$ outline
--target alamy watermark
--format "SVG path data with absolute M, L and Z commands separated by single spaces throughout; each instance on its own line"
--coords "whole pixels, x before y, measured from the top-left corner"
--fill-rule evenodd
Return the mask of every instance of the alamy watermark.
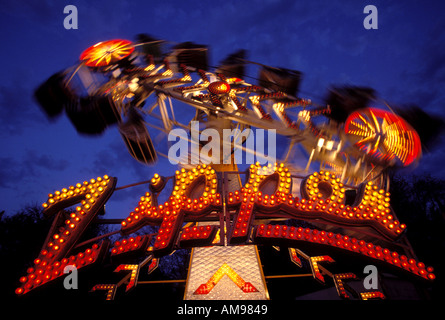
M 63 13 L 68 15 L 63 19 L 63 24 L 64 28 L 68 30 L 73 29 L 78 29 L 78 11 L 76 5 L 66 5 L 64 8 Z M 376 5 L 366 5 L 364 8 L 363 13 L 367 15 L 363 21 L 363 25 L 365 29 L 369 30 L 374 29 L 378 29 L 378 11 Z
M 378 271 L 376 266 L 372 265 L 366 265 L 363 272 L 368 275 L 364 278 L 363 283 L 364 288 L 368 290 L 372 289 L 377 290 L 378 288 Z
M 201 131 L 200 130 L 198 121 L 191 121 L 190 128 L 190 136 L 186 130 L 181 128 L 177 128 L 170 131 L 168 137 L 168 142 L 174 142 L 170 147 L 168 153 L 168 158 L 171 164 L 197 164 L 201 163 L 208 164 L 253 164 L 258 163 L 261 165 L 275 164 L 276 160 L 276 129 L 254 129 L 247 128 L 243 130 L 237 129 L 225 129 L 219 130 L 212 128 L 207 128 Z
M 63 24 L 64 28 L 68 30 L 73 29 L 78 29 L 78 11 L 76 6 L 74 5 L 68 5 L 64 7 L 63 13 L 68 15 L 63 19 Z
M 372 5 L 367 5 L 366 7 L 365 5 L 363 12 L 364 14 L 368 14 L 363 21 L 363 25 L 366 30 L 377 29 L 378 29 L 378 11 L 376 6 Z
M 73 265 L 67 265 L 66 267 L 65 265 L 63 272 L 64 274 L 68 274 L 65 278 L 63 282 L 63 285 L 65 289 L 69 290 L 74 289 L 78 289 L 78 272 L 77 268 Z

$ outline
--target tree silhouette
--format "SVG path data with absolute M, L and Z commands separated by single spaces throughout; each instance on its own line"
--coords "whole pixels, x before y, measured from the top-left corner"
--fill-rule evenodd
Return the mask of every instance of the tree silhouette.
M 444 283 L 443 278 L 443 258 L 441 253 L 445 251 L 445 181 L 429 176 L 405 176 L 393 174 L 390 187 L 391 199 L 391 204 L 399 219 L 407 225 L 407 236 L 419 260 L 424 261 L 433 266 L 435 270 L 436 278 L 432 288 L 432 298 L 438 298 L 443 295 L 441 287 Z

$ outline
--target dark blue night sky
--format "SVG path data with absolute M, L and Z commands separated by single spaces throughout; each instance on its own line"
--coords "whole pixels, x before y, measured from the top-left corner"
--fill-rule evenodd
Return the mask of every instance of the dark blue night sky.
M 303 71 L 304 77 L 299 95 L 321 102 L 329 86 L 346 84 L 373 87 L 380 97 L 395 105 L 417 105 L 429 113 L 442 116 L 445 102 L 445 3 L 441 1 L 283 1 L 279 0 L 217 1 L 116 1 L 91 1 L 20 0 L 4 2 L 0 6 L 2 35 L 0 97 L 1 123 L 0 140 L 0 209 L 11 214 L 27 205 L 42 204 L 50 192 L 106 174 L 118 177 L 118 186 L 149 179 L 156 171 L 167 176 L 177 170 L 165 159 L 150 167 L 140 164 L 129 155 L 116 129 L 112 127 L 99 137 L 80 136 L 65 116 L 50 122 L 32 98 L 34 89 L 52 74 L 75 64 L 81 52 L 99 41 L 119 38 L 133 40 L 138 33 L 147 33 L 157 38 L 177 42 L 191 41 L 210 46 L 210 65 L 216 65 L 229 54 L 239 49 L 247 49 L 250 60 L 265 64 Z M 126 217 L 146 190 L 139 188 L 122 190 L 114 195 L 107 208 L 108 217 Z M 440 140 L 429 153 L 425 153 L 414 173 L 419 174 L 428 173 L 445 179 L 445 144 Z M 366 30 L 363 26 L 364 6 L 374 4 L 378 10 L 378 30 Z M 65 30 L 63 8 L 70 3 L 78 8 L 78 30 Z

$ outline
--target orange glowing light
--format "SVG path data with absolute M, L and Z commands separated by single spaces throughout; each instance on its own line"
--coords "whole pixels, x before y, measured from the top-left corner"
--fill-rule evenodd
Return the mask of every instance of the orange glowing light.
M 80 57 L 80 60 L 85 61 L 85 64 L 90 67 L 101 67 L 109 65 L 117 62 L 127 57 L 134 51 L 134 48 L 131 41 L 118 39 L 116 40 L 111 40 L 103 42 L 100 42 L 89 48 L 84 51 L 83 52 Z
M 229 84 L 227 82 L 223 81 L 215 81 L 217 82 L 212 82 L 208 87 L 209 92 L 213 94 L 220 94 L 229 93 L 231 89 Z
M 126 287 L 126 292 L 133 288 L 137 285 L 137 280 L 139 273 L 140 266 L 136 264 L 121 264 L 113 271 L 115 272 L 126 271 L 130 271 L 131 275 Z
M 201 294 L 208 294 L 217 284 L 223 277 L 223 276 L 227 275 L 243 292 L 247 293 L 254 292 L 258 292 L 258 290 L 249 282 L 244 281 L 228 264 L 224 263 L 212 276 L 206 283 L 200 285 L 194 294 L 196 295 Z
M 333 275 L 333 278 L 335 286 L 340 297 L 345 299 L 349 299 L 351 297 L 350 296 L 345 288 L 344 281 L 347 280 L 357 280 L 357 276 L 353 273 L 340 273 L 342 274 L 337 274 Z
M 377 291 L 378 292 L 368 292 L 362 293 L 361 292 L 360 297 L 362 300 L 377 299 L 385 299 L 385 295 L 381 292 Z
M 321 282 L 321 283 L 325 283 L 324 277 L 323 276 L 319 269 L 318 263 L 322 262 L 326 262 L 331 263 L 335 261 L 329 256 L 325 255 L 326 256 L 322 256 L 310 257 L 311 268 L 313 273 L 314 278 Z
M 277 243 L 273 240 L 281 240 L 286 239 L 290 247 L 298 246 L 300 242 L 313 243 L 341 249 L 352 252 L 355 252 L 367 257 L 387 263 L 391 265 L 407 271 L 424 279 L 434 280 L 435 276 L 431 267 L 426 267 L 424 263 L 415 260 L 409 261 L 407 257 L 396 252 L 382 247 L 378 245 L 351 237 L 331 232 L 321 231 L 314 229 L 298 227 L 289 227 L 285 225 L 266 225 L 262 224 L 257 227 L 254 237 L 255 243 Z M 320 272 L 318 263 L 323 262 L 334 262 L 329 256 L 308 257 L 315 278 L 320 281 L 324 282 L 323 276 Z
M 115 294 L 116 294 L 117 286 L 116 284 L 100 284 L 96 285 L 89 291 L 92 292 L 100 290 L 104 290 L 107 291 L 106 300 L 114 300 Z
M 346 203 L 347 187 L 336 174 L 323 170 L 307 176 L 300 185 L 301 199 L 292 195 L 292 178 L 289 169 L 283 164 L 276 163 L 262 168 L 259 163 L 249 167 L 247 181 L 241 189 L 229 192 L 226 204 L 218 192 L 218 178 L 216 170 L 204 163 L 190 170 L 183 168 L 175 172 L 173 188 L 167 202 L 156 203 L 156 195 L 145 191 L 137 206 L 122 223 L 122 234 L 131 234 L 146 225 L 160 225 L 158 233 L 142 236 L 135 236 L 115 241 L 110 254 L 111 259 L 131 257 L 140 252 L 159 257 L 177 248 L 213 245 L 220 242 L 224 234 L 229 244 L 242 244 L 249 240 L 253 243 L 287 244 L 293 262 L 301 267 L 301 257 L 309 261 L 315 279 L 324 283 L 324 268 L 318 264 L 334 261 L 328 256 L 309 257 L 295 248 L 302 243 L 341 249 L 383 262 L 430 281 L 436 279 L 432 268 L 396 252 L 350 236 L 314 229 L 273 224 L 253 225 L 254 220 L 278 212 L 291 218 L 307 220 L 321 220 L 330 223 L 369 227 L 389 240 L 395 240 L 405 231 L 406 225 L 400 223 L 390 206 L 391 194 L 370 181 L 362 185 L 352 206 Z M 34 266 L 27 270 L 27 275 L 20 278 L 21 285 L 15 292 L 21 295 L 63 275 L 63 267 L 70 264 L 81 267 L 94 263 L 108 251 L 108 241 L 100 246 L 96 245 L 76 255 L 70 255 L 71 250 L 76 244 L 81 234 L 100 211 L 115 189 L 116 179 L 106 175 L 49 193 L 48 200 L 43 204 L 45 215 L 50 216 L 69 206 L 80 202 L 76 209 L 52 228 L 39 256 L 34 261 Z M 195 294 L 207 294 L 215 287 L 220 279 L 226 275 L 245 293 L 258 291 L 251 283 L 244 281 L 228 264 L 223 264 L 208 281 L 197 288 Z M 183 226 L 184 221 L 222 211 L 224 206 L 234 214 L 230 228 L 215 225 Z M 115 270 L 131 272 L 126 291 L 136 286 L 139 269 L 138 265 L 122 264 Z M 336 287 L 341 297 L 349 297 L 341 280 L 354 279 L 352 275 L 339 274 L 336 280 Z M 155 173 L 149 188 L 156 187 L 155 193 L 163 192 L 166 178 Z M 98 285 L 94 290 L 107 290 L 107 298 L 113 299 L 115 288 L 111 285 Z M 157 269 L 158 259 L 153 258 L 147 273 Z M 367 299 L 382 298 L 376 292 L 361 297 Z M 373 111 L 376 122 L 381 115 Z M 379 122 L 379 128 L 386 126 Z M 216 237 L 217 232 L 224 232 Z
M 367 108 L 355 112 L 350 115 L 346 121 L 345 126 L 345 132 L 350 135 L 358 137 L 359 140 L 354 144 L 366 154 L 380 160 L 386 161 L 390 161 L 397 157 L 404 166 L 409 165 L 421 156 L 421 144 L 420 139 L 416 131 L 404 120 L 400 117 L 392 113 L 383 110 L 372 108 Z

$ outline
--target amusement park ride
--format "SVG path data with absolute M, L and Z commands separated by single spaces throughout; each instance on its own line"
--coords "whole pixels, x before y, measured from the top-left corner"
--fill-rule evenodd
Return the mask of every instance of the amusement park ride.
M 130 154 L 141 163 L 154 164 L 171 141 L 166 137 L 177 127 L 190 133 L 192 121 L 198 121 L 200 133 L 212 128 L 219 133 L 226 129 L 234 131 L 231 160 L 237 147 L 247 153 L 256 153 L 238 134 L 258 129 L 274 130 L 279 140 L 277 147 L 283 151 L 283 158 L 264 167 L 252 162 L 242 171 L 234 161 L 223 161 L 220 152 L 208 152 L 209 160 L 192 164 L 193 153 L 178 162 L 181 166 L 171 178 L 156 174 L 145 183 L 148 187 L 133 212 L 121 221 L 120 239 L 111 243 L 108 238 L 116 232 L 78 243 L 89 224 L 97 222 L 97 216 L 104 213 L 104 205 L 116 189 L 117 178 L 105 176 L 64 188 L 51 194 L 43 205 L 46 217 L 54 216 L 54 222 L 38 257 L 20 280 L 16 293 L 21 296 L 51 281 L 65 276 L 64 269 L 68 264 L 80 269 L 93 265 L 115 265 L 115 272 L 127 271 L 120 282 L 94 285 L 92 291 L 104 290 L 107 300 L 115 299 L 125 284 L 125 292 L 136 287 L 142 270 L 154 271 L 162 257 L 182 248 L 192 248 L 184 299 L 268 299 L 269 295 L 257 248 L 266 245 L 288 248 L 291 260 L 300 268 L 308 267 L 314 279 L 324 284 L 331 278 L 340 297 L 366 299 L 385 298 L 384 292 L 377 290 L 358 292 L 346 283 L 360 278 L 347 270 L 335 272 L 327 267 L 335 264 L 336 256 L 377 266 L 381 270 L 428 284 L 435 279 L 433 269 L 418 261 L 406 238 L 404 226 L 390 206 L 388 167 L 409 166 L 421 157 L 421 144 L 418 134 L 405 120 L 391 111 L 368 106 L 374 97 L 367 89 L 354 87 L 331 92 L 327 105 L 319 105 L 297 96 L 302 74 L 297 71 L 270 67 L 247 61 L 241 52 L 232 55 L 216 68 L 208 66 L 207 47 L 190 43 L 177 44 L 166 51 L 167 42 L 140 36 L 138 41 L 112 40 L 98 43 L 83 52 L 78 64 L 52 76 L 35 91 L 37 100 L 48 116 L 53 117 L 65 112 L 77 131 L 84 134 L 101 134 L 109 126 L 116 125 Z M 250 83 L 245 75 L 246 65 L 260 68 L 258 83 Z M 155 234 L 133 235 L 145 225 L 159 226 Z M 187 135 L 186 139 L 200 151 L 206 146 Z M 161 201 L 159 195 L 166 192 L 169 181 L 172 186 L 167 202 Z M 151 139 L 148 127 L 157 136 Z M 63 210 L 78 204 L 74 211 Z M 303 164 L 301 154 L 307 155 Z

